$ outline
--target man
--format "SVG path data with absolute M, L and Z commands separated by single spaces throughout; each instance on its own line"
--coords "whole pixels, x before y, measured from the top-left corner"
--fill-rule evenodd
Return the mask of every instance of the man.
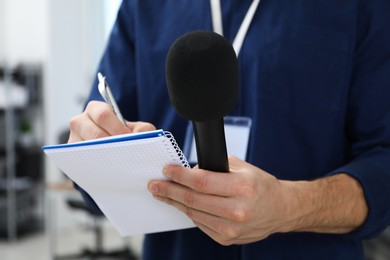
M 233 157 L 229 158 L 230 173 L 225 174 L 167 165 L 162 171 L 172 182 L 151 180 L 148 188 L 155 198 L 171 205 L 186 213 L 199 228 L 146 235 L 142 259 L 363 259 L 362 240 L 376 236 L 388 225 L 390 218 L 390 79 L 390 18 L 388 14 L 390 2 L 385 0 L 363 0 L 355 1 L 325 0 L 313 1 L 263 0 L 254 14 L 238 56 L 241 88 L 238 103 L 231 115 L 251 117 L 253 123 L 246 162 Z M 212 30 L 215 5 L 206 0 L 197 1 L 179 0 L 124 0 L 119 11 L 118 17 L 99 68 L 110 80 L 110 84 L 125 118 L 129 120 L 127 128 L 120 122 L 106 103 L 91 101 L 84 112 L 71 120 L 69 142 L 125 133 L 162 128 L 171 131 L 182 146 L 187 122 L 177 116 L 169 102 L 165 81 L 165 59 L 169 48 L 175 39 L 187 32 L 197 30 Z M 221 2 L 223 35 L 232 43 L 251 4 L 252 0 L 230 1 Z M 101 100 L 95 83 L 89 99 Z M 96 207 L 90 197 L 83 193 L 90 206 Z

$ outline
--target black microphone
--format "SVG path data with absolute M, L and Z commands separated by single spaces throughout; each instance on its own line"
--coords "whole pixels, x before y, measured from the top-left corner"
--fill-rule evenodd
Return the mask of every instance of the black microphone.
M 199 168 L 220 172 L 229 172 L 225 137 L 223 117 L 231 111 L 237 102 L 239 79 L 237 57 L 232 45 L 223 37 L 213 32 L 205 31 L 195 31 L 183 35 L 175 41 L 168 52 L 166 64 L 166 78 L 170 100 L 177 113 L 182 117 L 192 121 L 194 131 Z

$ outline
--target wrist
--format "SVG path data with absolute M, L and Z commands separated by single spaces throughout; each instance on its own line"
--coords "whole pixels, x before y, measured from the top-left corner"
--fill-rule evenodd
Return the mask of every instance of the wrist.
M 304 225 L 307 225 L 307 216 L 311 215 L 315 211 L 314 207 L 307 204 L 314 199 L 308 197 L 313 197 L 313 194 L 309 194 L 310 186 L 309 181 L 286 181 L 282 180 L 281 183 L 283 194 L 284 213 L 283 211 L 284 218 L 284 222 L 280 227 L 280 232 L 283 233 L 301 231 Z

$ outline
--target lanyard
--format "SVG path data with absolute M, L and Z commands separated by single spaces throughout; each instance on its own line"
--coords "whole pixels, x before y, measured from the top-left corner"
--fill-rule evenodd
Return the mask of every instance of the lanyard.
M 242 45 L 254 16 L 260 2 L 260 0 L 253 0 L 248 10 L 234 39 L 233 43 L 233 47 L 235 51 L 237 56 L 239 55 Z M 223 36 L 223 26 L 222 17 L 221 0 L 210 0 L 211 11 L 213 27 L 213 31 Z

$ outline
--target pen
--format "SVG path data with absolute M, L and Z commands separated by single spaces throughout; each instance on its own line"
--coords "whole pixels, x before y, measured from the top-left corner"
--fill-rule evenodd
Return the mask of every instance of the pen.
M 124 119 L 119 109 L 111 91 L 108 84 L 107 83 L 105 77 L 99 72 L 97 76 L 98 76 L 98 82 L 99 80 L 98 88 L 100 93 L 103 98 L 108 104 L 112 106 L 113 110 L 116 115 L 123 123 L 127 128 L 127 126 L 126 122 Z

